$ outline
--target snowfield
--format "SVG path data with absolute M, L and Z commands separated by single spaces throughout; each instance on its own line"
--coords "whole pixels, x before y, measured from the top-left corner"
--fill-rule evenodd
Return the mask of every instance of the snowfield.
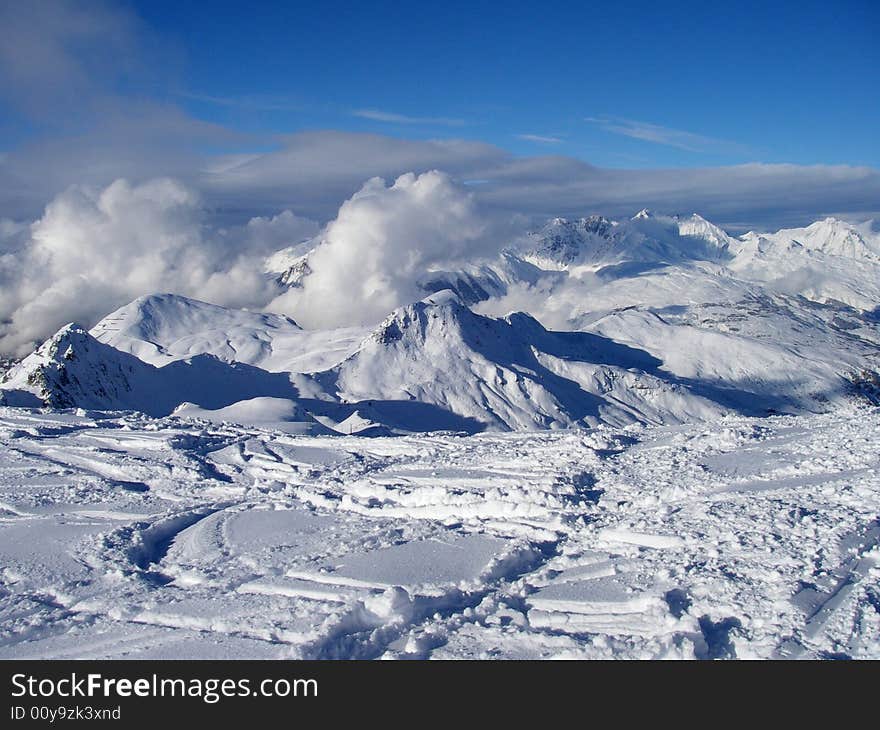
M 0 409 L 0 581 L 0 658 L 554 658 L 808 658 L 831 657 L 880 658 L 880 409 L 853 405 L 830 414 L 762 418 L 726 417 L 707 424 L 472 435 L 435 434 L 392 438 L 292 435 L 280 430 L 101 412 Z

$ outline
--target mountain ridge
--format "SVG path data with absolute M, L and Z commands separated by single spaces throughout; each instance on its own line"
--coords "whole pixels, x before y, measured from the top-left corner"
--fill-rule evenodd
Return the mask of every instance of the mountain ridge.
M 870 225 L 856 226 L 832 218 L 765 237 L 752 233 L 735 238 L 697 214 L 682 217 L 643 212 L 624 222 L 593 216 L 575 220 L 551 219 L 542 230 L 490 260 L 479 259 L 457 268 L 429 270 L 419 279 L 425 298 L 399 307 L 377 326 L 307 331 L 285 315 L 226 308 L 170 293 L 144 295 L 108 315 L 88 332 L 80 325 L 68 325 L 7 372 L 0 385 L 5 404 L 36 407 L 140 410 L 151 415 L 217 419 L 249 418 L 256 424 L 301 422 L 321 432 L 384 434 L 433 430 L 526 430 L 710 420 L 731 413 L 754 415 L 823 411 L 871 389 L 880 362 L 879 295 L 861 284 L 878 269 L 870 254 L 876 244 Z M 309 261 L 301 248 L 277 257 L 298 266 Z

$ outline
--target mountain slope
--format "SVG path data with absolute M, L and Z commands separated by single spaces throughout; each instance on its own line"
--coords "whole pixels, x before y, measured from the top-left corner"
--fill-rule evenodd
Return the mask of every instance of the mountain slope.
M 655 373 L 661 362 L 644 352 L 589 333 L 559 333 L 546 331 L 535 319 L 520 313 L 499 320 L 478 315 L 460 303 L 452 292 L 443 292 L 396 311 L 364 342 L 358 351 L 339 365 L 312 378 L 322 393 L 349 402 L 427 403 L 494 429 L 563 428 L 581 424 L 679 421 L 716 415 L 724 409 Z
M 280 315 L 225 308 L 173 294 L 155 294 L 139 298 L 104 318 L 90 332 L 100 341 L 158 366 L 197 355 L 210 354 L 223 361 L 249 364 L 271 372 L 305 372 L 325 368 L 337 363 L 353 351 L 365 334 L 364 328 L 357 328 L 320 332 L 303 330 L 290 318 Z
M 859 226 L 830 217 L 801 228 L 782 229 L 774 233 L 760 233 L 750 232 L 740 237 L 741 247 L 759 249 L 765 253 L 773 252 L 778 255 L 800 250 L 853 259 L 880 261 L 880 235 L 873 233 L 868 225 Z
M 226 363 L 211 355 L 203 354 L 158 368 L 127 353 L 100 342 L 76 323 L 66 326 L 9 372 L 0 384 L 5 402 L 10 405 L 35 406 L 45 405 L 54 408 L 80 408 L 104 410 L 137 410 L 152 416 L 166 416 L 183 403 L 193 403 L 207 409 L 220 409 L 243 400 L 264 397 L 295 400 L 297 393 L 287 375 L 270 373 L 242 363 Z
M 7 403 L 33 405 L 43 404 L 55 408 L 77 407 L 107 409 L 141 409 L 146 400 L 137 391 L 153 390 L 156 369 L 130 354 L 120 352 L 95 340 L 78 324 L 72 323 L 62 329 L 7 373 L 0 384 L 5 391 L 10 391 L 6 396 Z
M 718 399 L 731 405 L 761 404 L 764 408 L 779 412 L 821 412 L 852 397 L 854 379 L 859 372 L 876 370 L 880 365 L 880 349 L 875 342 L 859 333 L 859 314 L 845 308 L 833 312 L 826 307 L 780 295 L 751 295 L 735 303 L 708 303 L 678 308 L 653 309 L 645 307 L 632 307 L 611 312 L 585 325 L 588 330 L 643 349 L 663 361 L 663 369 L 689 382 L 701 393 L 707 388 L 718 389 Z
M 658 216 L 643 211 L 630 220 L 617 222 L 596 215 L 572 221 L 562 218 L 552 219 L 539 231 L 530 235 L 524 258 L 542 268 L 563 269 L 581 265 L 594 267 L 635 261 L 674 262 L 693 260 L 723 261 L 729 258 L 729 237 L 720 229 L 696 215 L 681 221 L 676 217 Z
M 854 226 L 829 219 L 802 229 L 734 238 L 696 214 L 683 219 L 642 213 L 621 223 L 598 217 L 569 221 L 555 218 L 529 240 L 536 246 L 522 254 L 510 249 L 493 262 L 477 260 L 456 270 L 426 272 L 419 285 L 435 294 L 393 312 L 379 327 L 307 332 L 282 315 L 229 309 L 171 294 L 146 295 L 110 314 L 89 332 L 69 325 L 8 373 L 2 384 L 4 402 L 14 405 L 139 410 L 152 415 L 178 414 L 210 420 L 248 419 L 253 423 L 319 423 L 335 432 L 381 434 L 432 430 L 553 429 L 609 423 L 670 423 L 715 418 L 730 411 L 746 415 L 828 410 L 860 393 L 870 399 L 880 381 L 879 275 L 873 252 L 880 247 L 870 225 Z M 809 264 L 808 279 L 797 278 Z M 467 307 L 479 301 L 479 313 Z
M 772 290 L 801 295 L 818 302 L 836 301 L 867 311 L 876 310 L 880 304 L 880 235 L 872 232 L 870 225 L 857 226 L 829 217 L 804 228 L 781 230 L 772 234 L 748 233 L 742 236 L 737 244 L 736 255 L 729 265 L 731 271 L 739 277 L 764 284 Z

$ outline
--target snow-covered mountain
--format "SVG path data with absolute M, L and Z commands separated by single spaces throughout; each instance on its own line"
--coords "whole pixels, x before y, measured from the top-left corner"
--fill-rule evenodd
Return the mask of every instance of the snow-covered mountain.
M 804 251 L 859 260 L 868 260 L 880 263 L 880 234 L 874 233 L 869 225 L 855 225 L 830 217 L 803 228 L 783 229 L 773 233 L 757 233 L 752 231 L 739 238 L 743 243 L 740 248 L 779 256 L 794 251 Z
M 547 276 L 548 272 L 527 261 L 511 251 L 503 251 L 496 261 L 465 265 L 452 271 L 430 270 L 418 282 L 421 290 L 428 295 L 445 290 L 452 290 L 463 304 L 470 305 L 504 295 L 511 286 L 521 284 L 534 285 Z
M 294 256 L 288 249 L 268 258 L 266 264 L 266 270 L 281 287 L 296 287 L 301 286 L 303 279 L 311 273 L 311 268 L 309 264 L 309 251 Z
M 880 303 L 880 244 L 870 225 L 854 226 L 830 218 L 802 229 L 733 237 L 700 216 L 672 217 L 641 212 L 629 220 L 615 221 L 596 216 L 573 221 L 557 218 L 492 260 L 478 260 L 450 270 L 427 270 L 418 282 L 428 297 L 394 311 L 380 326 L 321 331 L 305 330 L 283 315 L 225 308 L 173 294 L 145 295 L 107 316 L 89 332 L 70 324 L 6 374 L 0 386 L 6 404 L 139 411 L 154 415 L 283 424 L 285 428 L 371 434 L 432 430 L 528 430 L 631 423 L 674 423 L 715 418 L 724 413 L 751 415 L 824 411 L 866 390 L 860 384 L 876 382 L 880 353 L 877 308 Z M 279 268 L 279 286 L 296 286 L 311 272 L 302 246 L 277 253 L 266 266 Z
M 776 291 L 798 294 L 819 302 L 838 301 L 866 311 L 875 310 L 880 302 L 880 234 L 874 233 L 870 224 L 857 226 L 830 217 L 803 228 L 781 230 L 772 234 L 747 233 L 738 240 L 735 258 L 728 265 L 736 276 L 763 284 Z
M 800 229 L 783 230 L 769 234 L 748 233 L 736 238 L 697 214 L 684 217 L 658 216 L 643 210 L 631 219 L 619 222 L 596 216 L 574 220 L 555 218 L 504 254 L 498 261 L 483 265 L 481 273 L 459 289 L 454 275 L 446 275 L 444 281 L 459 293 L 478 292 L 465 300 L 472 303 L 503 295 L 512 284 L 533 284 L 540 280 L 565 285 L 589 272 L 597 274 L 608 287 L 597 293 L 595 283 L 587 293 L 593 311 L 637 304 L 674 305 L 718 301 L 719 294 L 730 301 L 767 289 L 824 303 L 839 302 L 867 312 L 876 309 L 880 300 L 880 234 L 874 232 L 871 223 L 856 225 L 830 218 Z M 676 291 L 671 299 L 663 299 L 671 289 L 677 289 L 672 279 L 679 279 L 690 292 Z M 646 275 L 653 278 L 644 287 Z
M 159 368 L 127 352 L 99 341 L 78 325 L 68 325 L 10 372 L 3 384 L 7 404 L 112 410 L 139 410 L 150 414 L 267 422 L 274 412 L 285 416 L 276 420 L 315 421 L 345 433 L 391 429 L 407 431 L 561 428 L 576 425 L 674 422 L 711 417 L 725 410 L 658 372 L 660 361 L 644 352 L 589 333 L 553 333 L 524 313 L 497 320 L 477 315 L 461 303 L 453 292 L 445 291 L 397 311 L 363 341 L 356 352 L 334 367 L 304 375 L 273 373 L 237 360 L 225 361 L 202 350 L 214 342 L 220 355 L 238 354 L 227 340 L 205 337 L 193 356 L 173 358 L 159 342 L 177 343 L 181 322 L 202 326 L 201 333 L 213 333 L 220 323 L 239 325 L 255 315 L 165 295 L 137 300 L 109 321 L 127 325 L 113 334 L 132 351 L 150 354 L 162 364 Z M 106 321 L 95 330 L 107 335 Z M 239 348 L 248 355 L 260 350 Z
M 700 217 L 670 218 L 642 212 L 629 221 L 559 219 L 498 256 L 420 272 L 424 299 L 405 303 L 371 326 L 310 332 L 286 316 L 221 307 L 172 294 L 141 296 L 91 328 L 69 324 L 0 377 L 0 633 L 0 658 L 472 658 L 879 658 L 877 566 L 880 541 L 880 314 L 873 228 L 828 221 L 795 231 L 733 237 Z M 280 251 L 266 273 L 280 289 L 310 277 L 307 250 Z
M 152 416 L 166 416 L 184 403 L 193 403 L 207 409 L 223 408 L 238 402 L 260 397 L 292 400 L 297 394 L 286 374 L 269 372 L 241 363 L 227 363 L 210 354 L 200 354 L 157 367 L 129 353 L 100 342 L 80 325 L 73 323 L 66 326 L 34 352 L 10 370 L 0 383 L 0 392 L 6 405 L 31 407 L 76 408 L 103 410 L 137 410 Z
M 396 311 L 377 328 L 356 353 L 332 369 L 312 376 L 322 392 L 349 402 L 393 403 L 402 414 L 410 403 L 429 404 L 463 419 L 461 427 L 521 430 L 559 428 L 600 423 L 677 422 L 716 415 L 726 410 L 659 371 L 660 361 L 645 352 L 590 333 L 550 332 L 529 315 L 519 313 L 500 319 L 479 316 L 463 305 L 452 292 L 446 291 Z
M 359 328 L 325 331 L 305 331 L 286 316 L 225 308 L 173 294 L 156 294 L 139 298 L 107 316 L 92 328 L 91 334 L 102 342 L 158 366 L 197 355 L 210 354 L 223 361 L 245 363 L 272 372 L 309 372 L 332 366 L 354 351 L 368 330 Z
M 2 382 L 5 403 L 12 405 L 45 405 L 55 408 L 70 408 L 75 407 L 113 409 L 144 409 L 148 402 L 137 392 L 154 387 L 154 368 L 136 357 L 102 344 L 90 336 L 82 326 L 72 322 L 4 375 Z
M 512 284 L 533 283 L 553 272 L 581 273 L 585 270 L 598 272 L 608 278 L 628 278 L 631 274 L 662 267 L 708 267 L 711 276 L 733 279 L 739 286 L 750 283 L 821 302 L 838 301 L 866 311 L 875 309 L 880 299 L 880 235 L 871 221 L 857 225 L 830 217 L 802 228 L 780 230 L 774 233 L 749 232 L 736 238 L 696 213 L 686 216 L 664 216 L 642 210 L 630 219 L 618 221 L 595 215 L 578 219 L 555 218 L 513 244 L 496 259 L 466 263 L 452 270 L 427 270 L 418 283 L 426 294 L 452 288 L 467 305 L 503 295 Z M 299 286 L 311 272 L 309 246 L 320 245 L 319 237 L 306 244 L 280 252 L 267 260 L 266 269 L 282 287 Z
M 854 381 L 862 371 L 876 369 L 880 361 L 875 329 L 868 327 L 858 313 L 846 307 L 826 307 L 783 295 L 760 294 L 748 296 L 734 304 L 708 303 L 659 311 L 646 307 L 631 307 L 611 312 L 593 321 L 584 328 L 648 352 L 663 362 L 663 369 L 690 383 L 700 392 L 717 387 L 716 398 L 748 412 L 749 404 L 779 412 L 822 411 L 851 397 Z
M 564 218 L 551 219 L 540 231 L 528 235 L 532 245 L 526 252 L 525 257 L 543 268 L 569 265 L 578 261 L 590 254 L 601 257 L 606 256 L 612 248 L 612 237 L 617 224 L 601 216 L 593 216 L 572 221 Z
M 6 358 L 0 357 L 0 378 L 17 363 L 15 360 L 10 358 Z
M 681 220 L 675 217 L 655 216 L 645 209 L 629 220 L 617 222 L 596 215 L 574 221 L 560 218 L 552 219 L 539 231 L 530 235 L 523 257 L 541 268 L 568 268 L 579 265 L 597 266 L 637 261 L 672 262 L 691 260 L 723 261 L 729 257 L 730 239 L 724 231 L 697 215 Z

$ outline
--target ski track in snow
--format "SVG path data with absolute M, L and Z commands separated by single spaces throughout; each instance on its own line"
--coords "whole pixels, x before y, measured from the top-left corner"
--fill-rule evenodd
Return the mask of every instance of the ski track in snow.
M 726 417 L 714 424 L 455 436 L 441 433 L 392 438 L 297 436 L 277 431 L 130 415 L 0 409 L 0 658 L 552 658 L 880 658 L 880 409 L 854 406 L 831 414 L 761 418 Z

